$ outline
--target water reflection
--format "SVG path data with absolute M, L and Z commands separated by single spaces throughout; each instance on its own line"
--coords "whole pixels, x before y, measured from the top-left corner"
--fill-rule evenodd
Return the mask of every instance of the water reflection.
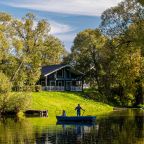
M 131 110 L 127 111 L 117 111 L 111 114 L 112 115 L 102 116 L 97 116 L 97 120 L 95 124 L 60 124 L 56 125 L 56 124 L 49 122 L 49 118 L 27 118 L 23 119 L 9 118 L 1 118 L 0 121 L 0 143 L 17 144 L 27 144 L 31 143 L 42 144 L 94 144 L 143 144 L 144 142 L 144 114 L 142 110 Z
M 71 142 L 76 143 L 82 143 L 82 139 L 83 140 L 85 135 L 91 132 L 92 129 L 96 131 L 97 129 L 98 131 L 98 124 L 97 126 L 95 122 L 89 122 L 91 123 L 85 122 L 86 123 L 72 122 L 67 123 L 69 122 L 64 123 L 66 122 L 60 122 L 56 124 L 63 126 L 62 127 L 63 131 L 63 136 L 61 134 L 57 137 L 58 139 L 57 141 L 60 143 L 66 143 L 64 142 L 66 138 L 68 140 L 65 142 L 71 143 L 69 142 L 73 143 Z M 64 136 L 64 139 L 61 140 L 61 136 L 63 138 Z M 71 130 L 71 135 L 69 135 L 69 133 Z
M 35 139 L 33 130 L 31 125 L 24 120 L 20 121 L 19 119 L 15 118 L 1 118 L 0 121 L 0 143 L 6 143 L 10 144 L 17 143 L 34 143 Z

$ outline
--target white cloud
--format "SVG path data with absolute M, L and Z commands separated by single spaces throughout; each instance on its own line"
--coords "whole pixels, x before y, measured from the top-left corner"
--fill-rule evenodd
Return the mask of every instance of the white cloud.
M 76 34 L 74 33 L 67 34 L 63 33 L 64 34 L 60 34 L 56 35 L 60 40 L 64 42 L 64 41 L 69 42 L 73 41 L 74 37 L 75 39 Z
M 110 7 L 115 6 L 120 2 L 123 0 L 40 0 L 42 1 L 38 0 L 12 0 L 9 2 L 10 1 L 4 2 L 0 2 L 1 3 L 15 7 L 23 8 L 27 8 L 30 9 L 46 11 L 51 12 L 65 13 L 68 14 L 84 15 L 91 16 L 100 16 L 103 11 Z
M 51 28 L 51 29 L 50 33 L 56 35 L 58 34 L 70 32 L 74 30 L 73 28 L 68 25 L 59 23 L 54 21 L 49 21 Z
M 57 22 L 52 20 L 48 20 L 48 22 L 50 25 L 50 34 L 55 35 L 59 35 L 71 32 L 75 29 L 71 27 L 71 26 Z M 34 29 L 37 27 L 38 23 L 38 21 L 34 21 L 33 28 Z M 17 19 L 20 20 L 22 19 Z

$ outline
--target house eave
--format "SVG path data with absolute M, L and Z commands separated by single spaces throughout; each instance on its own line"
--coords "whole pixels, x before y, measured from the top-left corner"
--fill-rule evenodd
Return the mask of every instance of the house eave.
M 72 67 L 69 65 L 65 65 L 52 71 L 44 75 L 45 77 L 61 69 L 65 67 L 69 67 L 67 66 Z

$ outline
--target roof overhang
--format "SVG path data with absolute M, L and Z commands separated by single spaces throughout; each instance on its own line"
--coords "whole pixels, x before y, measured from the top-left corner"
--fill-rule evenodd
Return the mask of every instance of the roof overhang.
M 63 68 L 68 67 L 72 68 L 74 71 L 74 68 L 70 65 L 63 65 L 65 66 L 61 66 L 61 67 L 54 70 L 44 75 L 45 77 L 59 70 Z M 75 70 L 76 71 L 78 71 L 76 72 L 82 75 L 83 75 L 83 73 L 79 71 Z

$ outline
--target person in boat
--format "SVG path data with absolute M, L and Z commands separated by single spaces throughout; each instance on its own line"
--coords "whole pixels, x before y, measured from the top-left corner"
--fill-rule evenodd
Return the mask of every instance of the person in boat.
M 66 111 L 64 109 L 62 112 L 62 116 L 66 116 Z
M 85 111 L 80 105 L 79 103 L 78 105 L 75 109 L 77 112 L 77 116 L 81 116 L 81 110 Z

